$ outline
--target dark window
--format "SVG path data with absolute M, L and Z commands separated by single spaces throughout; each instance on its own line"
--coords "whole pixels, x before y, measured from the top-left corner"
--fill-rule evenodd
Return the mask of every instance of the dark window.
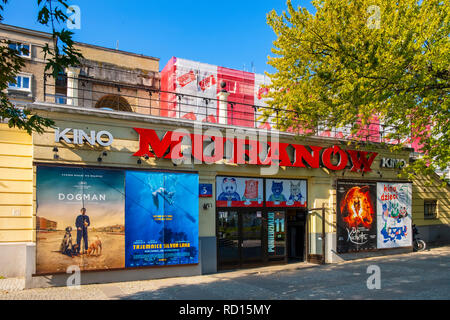
M 16 50 L 18 55 L 24 57 L 31 57 L 30 47 L 31 46 L 27 44 L 15 43 L 13 42 L 9 44 L 9 47 L 14 50 Z
M 437 216 L 437 209 L 436 211 L 437 205 L 437 200 L 425 200 L 424 203 L 424 218 L 427 219 L 435 219 Z

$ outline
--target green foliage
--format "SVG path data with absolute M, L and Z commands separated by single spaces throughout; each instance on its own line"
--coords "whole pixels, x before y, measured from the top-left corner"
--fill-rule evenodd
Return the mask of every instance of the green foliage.
M 51 74 L 55 79 L 66 67 L 73 66 L 80 64 L 79 60 L 83 55 L 73 47 L 74 43 L 72 39 L 73 33 L 63 28 L 57 29 L 56 25 L 64 23 L 69 19 L 61 9 L 68 9 L 67 0 L 36 0 L 39 10 L 37 21 L 47 27 L 50 22 L 52 30 L 52 45 L 46 44 L 43 49 L 46 61 L 45 72 L 50 70 Z M 14 127 L 25 130 L 30 134 L 34 131 L 41 133 L 48 127 L 53 125 L 54 121 L 33 114 L 28 110 L 23 110 L 15 107 L 10 101 L 7 92 L 8 84 L 16 82 L 15 77 L 25 65 L 23 58 L 19 56 L 17 51 L 12 49 L 8 46 L 10 42 L 5 40 L 0 40 L 0 119 L 7 119 L 9 127 Z M 0 21 L 3 21 L 2 11 L 9 0 L 0 0 Z
M 291 1 L 287 1 L 287 11 L 278 15 L 274 10 L 267 15 L 267 21 L 277 36 L 272 53 L 276 56 L 268 58 L 268 63 L 276 69 L 276 73 L 270 75 L 271 81 L 268 105 L 279 110 L 279 129 L 310 129 L 312 135 L 318 126 L 325 124 L 328 128 L 350 126 L 356 140 L 365 138 L 356 134 L 377 116 L 387 128 L 391 128 L 393 132 L 385 137 L 401 140 L 401 144 L 389 146 L 394 152 L 410 141 L 411 133 L 423 144 L 422 157 L 408 167 L 409 172 L 432 172 L 437 168 L 445 169 L 450 163 L 449 83 L 450 69 L 449 17 L 450 9 L 448 2 L 439 0 L 416 1 L 364 0 L 353 1 L 333 0 L 314 0 L 313 4 L 317 12 L 313 15 L 304 8 L 293 8 Z M 267 119 L 273 113 L 268 108 L 264 113 Z
M 51 0 L 38 0 L 38 5 L 42 6 L 38 14 L 38 22 L 44 25 L 51 23 L 52 31 L 53 46 L 51 47 L 46 43 L 43 49 L 46 58 L 49 56 L 47 60 L 47 64 L 45 68 L 45 72 L 49 70 L 51 71 L 53 77 L 56 78 L 60 73 L 64 72 L 65 67 L 72 66 L 79 64 L 79 59 L 82 58 L 81 53 L 73 47 L 74 43 L 72 39 L 73 32 L 63 28 L 59 32 L 55 28 L 55 23 L 64 23 L 69 19 L 59 6 L 54 7 Z M 66 0 L 57 0 L 56 3 L 60 5 L 66 10 L 68 7 Z

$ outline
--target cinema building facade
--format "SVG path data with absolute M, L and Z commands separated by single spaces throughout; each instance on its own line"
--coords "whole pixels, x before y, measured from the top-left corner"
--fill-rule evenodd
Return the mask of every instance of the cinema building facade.
M 410 161 L 411 149 L 405 148 L 395 154 L 371 139 L 357 145 L 335 135 L 308 136 L 276 131 L 267 123 L 257 123 L 256 105 L 262 91 L 254 86 L 262 78 L 245 74 L 239 83 L 239 72 L 208 66 L 194 66 L 211 74 L 191 71 L 192 64 L 174 57 L 162 71 L 161 90 L 158 84 L 158 65 L 154 58 L 130 56 L 142 65 L 148 63 L 148 70 L 135 70 L 122 64 L 128 54 L 86 45 L 84 56 L 90 58 L 80 70 L 71 70 L 58 85 L 38 82 L 26 96 L 36 94 L 37 98 L 20 104 L 39 115 L 55 120 L 55 125 L 41 134 L 28 134 L 0 122 L 0 277 L 25 277 L 27 287 L 63 286 L 74 271 L 81 270 L 81 284 L 209 274 L 223 270 L 294 262 L 331 263 L 366 257 L 412 251 L 412 223 L 416 224 L 427 241 L 449 241 L 450 192 L 448 187 L 441 188 L 438 177 L 419 176 L 413 181 L 398 178 L 399 170 Z M 98 58 L 109 59 L 108 71 L 100 70 Z M 194 87 L 184 92 L 197 79 L 200 95 L 196 96 Z M 35 38 L 47 35 L 18 30 Z M 16 97 L 23 97 L 22 91 L 12 88 Z M 211 87 L 215 98 L 206 94 Z
M 3 261 L 23 267 L 28 286 L 65 285 L 67 268 L 75 264 L 80 267 L 83 283 L 117 281 L 206 274 L 226 269 L 304 261 L 315 263 L 331 263 L 368 256 L 411 251 L 411 218 L 417 225 L 422 214 L 416 205 L 424 195 L 425 182 L 434 180 L 425 178 L 412 182 L 397 178 L 398 168 L 390 168 L 387 163 L 409 161 L 409 149 L 393 155 L 381 146 L 367 150 L 342 144 L 339 140 L 319 137 L 298 137 L 288 133 L 264 136 L 267 131 L 247 128 L 243 138 L 232 126 L 215 124 L 195 124 L 191 121 L 95 109 L 82 109 L 71 106 L 36 103 L 30 106 L 34 112 L 55 120 L 55 129 L 31 136 L 2 125 L 2 139 L 9 139 L 9 149 L 23 154 L 15 157 L 10 169 L 3 167 L 9 190 L 17 190 L 16 200 L 5 208 L 13 212 L 8 220 L 11 229 L 21 227 L 20 233 L 30 240 L 22 242 L 13 241 L 14 232 L 2 232 L 2 245 L 2 271 L 11 270 Z M 60 252 L 63 238 L 72 225 L 72 244 L 78 243 L 84 247 L 84 239 L 76 230 L 75 220 L 84 206 L 90 219 L 87 253 Z M 442 193 L 440 208 L 447 208 L 448 189 L 438 189 L 436 180 L 434 190 Z M 26 210 L 32 210 L 32 226 L 25 228 L 20 223 L 28 220 Z M 32 161 L 31 168 L 18 168 L 26 159 Z M 101 241 L 101 251 L 91 245 Z M 252 147 L 262 151 L 255 157 Z

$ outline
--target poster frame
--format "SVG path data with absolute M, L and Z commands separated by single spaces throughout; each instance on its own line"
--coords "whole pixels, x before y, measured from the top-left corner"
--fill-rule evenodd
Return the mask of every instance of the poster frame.
M 55 167 L 78 168 L 99 169 L 120 171 L 124 171 L 124 174 L 127 170 L 140 171 L 162 172 L 181 173 L 199 174 L 198 170 L 184 170 L 162 169 L 127 167 L 101 166 L 67 163 L 53 163 L 33 161 L 33 183 L 34 181 L 33 191 L 35 194 L 36 190 L 37 166 L 46 167 Z M 142 269 L 164 268 L 175 267 L 197 266 L 201 263 L 199 259 L 197 263 L 169 265 L 162 265 L 127 267 L 86 270 L 80 270 L 81 273 L 94 273 L 112 271 L 120 271 Z M 68 274 L 65 272 L 48 272 L 38 273 L 35 271 L 30 276 L 35 277 L 53 275 Z M 33 213 L 37 214 L 37 204 L 33 204 Z M 37 256 L 37 244 L 34 250 Z M 126 189 L 125 180 L 124 182 L 124 186 Z M 36 234 L 36 230 L 32 231 Z
M 366 182 L 377 183 L 408 183 L 413 184 L 412 180 L 401 179 L 397 180 L 379 179 L 366 179 L 362 180 L 353 178 L 349 179 L 336 179 L 334 185 L 334 189 L 336 192 L 336 207 L 332 209 L 336 210 L 336 216 L 337 214 L 337 192 L 338 182 L 342 181 L 349 182 L 368 183 Z M 384 248 L 380 248 L 360 250 L 355 252 L 338 253 L 338 255 L 343 255 L 363 253 L 371 252 L 392 251 L 401 251 L 410 249 L 411 251 L 413 248 L 413 246 L 404 246 L 406 247 Z M 336 222 L 336 241 L 337 239 L 337 220 Z M 375 208 L 375 214 L 378 215 L 377 208 Z M 375 203 L 377 206 L 377 199 Z M 378 233 L 378 227 L 376 231 Z
M 309 182 L 307 178 L 263 178 L 264 180 L 264 204 L 266 208 L 270 208 L 274 210 L 279 209 L 303 209 L 308 210 L 309 202 L 309 191 L 308 187 L 309 185 L 308 181 Z M 268 180 L 277 180 L 290 181 L 288 180 L 295 181 L 305 181 L 306 185 L 306 205 L 304 206 L 267 206 L 266 196 L 267 198 L 266 191 L 267 185 L 266 185 Z
M 236 178 L 261 179 L 263 183 L 263 197 L 262 206 L 258 207 L 245 206 L 227 207 L 215 207 L 220 208 L 224 209 L 229 208 L 235 209 L 240 208 L 258 208 L 262 209 L 271 208 L 272 210 L 293 209 L 303 209 L 308 210 L 309 202 L 309 180 L 306 178 L 267 178 L 263 176 L 250 176 L 232 175 L 234 176 L 229 175 L 217 174 L 214 179 L 214 183 L 216 184 L 213 189 L 216 193 L 214 197 L 216 203 L 217 199 L 217 178 L 233 177 Z M 273 207 L 271 206 L 267 206 L 266 196 L 266 188 L 267 180 L 303 181 L 307 182 L 306 183 L 306 205 L 302 207 L 290 206 L 277 206 Z
M 411 225 L 414 225 L 413 216 L 413 197 L 412 199 L 413 191 L 413 182 L 408 180 L 391 181 L 385 180 L 378 180 L 377 183 L 388 183 L 407 184 L 411 184 Z M 414 238 L 412 234 L 411 237 L 411 246 L 388 247 L 384 248 L 378 248 L 378 243 L 377 246 L 377 251 L 388 250 L 393 250 L 410 249 L 412 250 L 414 246 Z M 376 202 L 377 208 L 376 213 L 378 216 L 378 193 L 377 196 L 377 204 Z M 378 240 L 378 232 L 379 234 L 378 225 L 378 221 L 377 224 L 377 242 Z

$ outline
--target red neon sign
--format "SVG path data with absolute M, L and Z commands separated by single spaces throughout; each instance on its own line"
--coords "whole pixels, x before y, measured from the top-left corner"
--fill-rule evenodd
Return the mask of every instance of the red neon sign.
M 265 144 L 255 140 L 222 137 L 182 133 L 167 131 L 160 140 L 154 129 L 133 128 L 139 135 L 139 150 L 132 155 L 140 157 L 145 156 L 168 159 L 182 159 L 181 143 L 184 136 L 189 136 L 191 143 L 192 154 L 194 158 L 203 162 L 213 163 L 224 158 L 225 143 L 231 143 L 233 147 L 232 158 L 227 162 L 238 164 L 267 165 L 276 165 L 290 167 L 301 167 L 318 168 L 322 166 L 334 171 L 344 170 L 350 163 L 352 172 L 370 172 L 372 164 L 378 153 L 355 150 L 345 150 L 336 145 L 326 148 L 319 146 L 306 146 L 297 144 L 268 142 Z M 204 155 L 204 140 L 212 141 L 214 145 L 214 155 Z M 289 145 L 294 148 L 294 162 L 290 158 L 288 152 Z M 267 150 L 268 146 L 267 156 L 262 160 L 259 156 L 262 150 Z M 332 161 L 337 158 L 338 162 Z

